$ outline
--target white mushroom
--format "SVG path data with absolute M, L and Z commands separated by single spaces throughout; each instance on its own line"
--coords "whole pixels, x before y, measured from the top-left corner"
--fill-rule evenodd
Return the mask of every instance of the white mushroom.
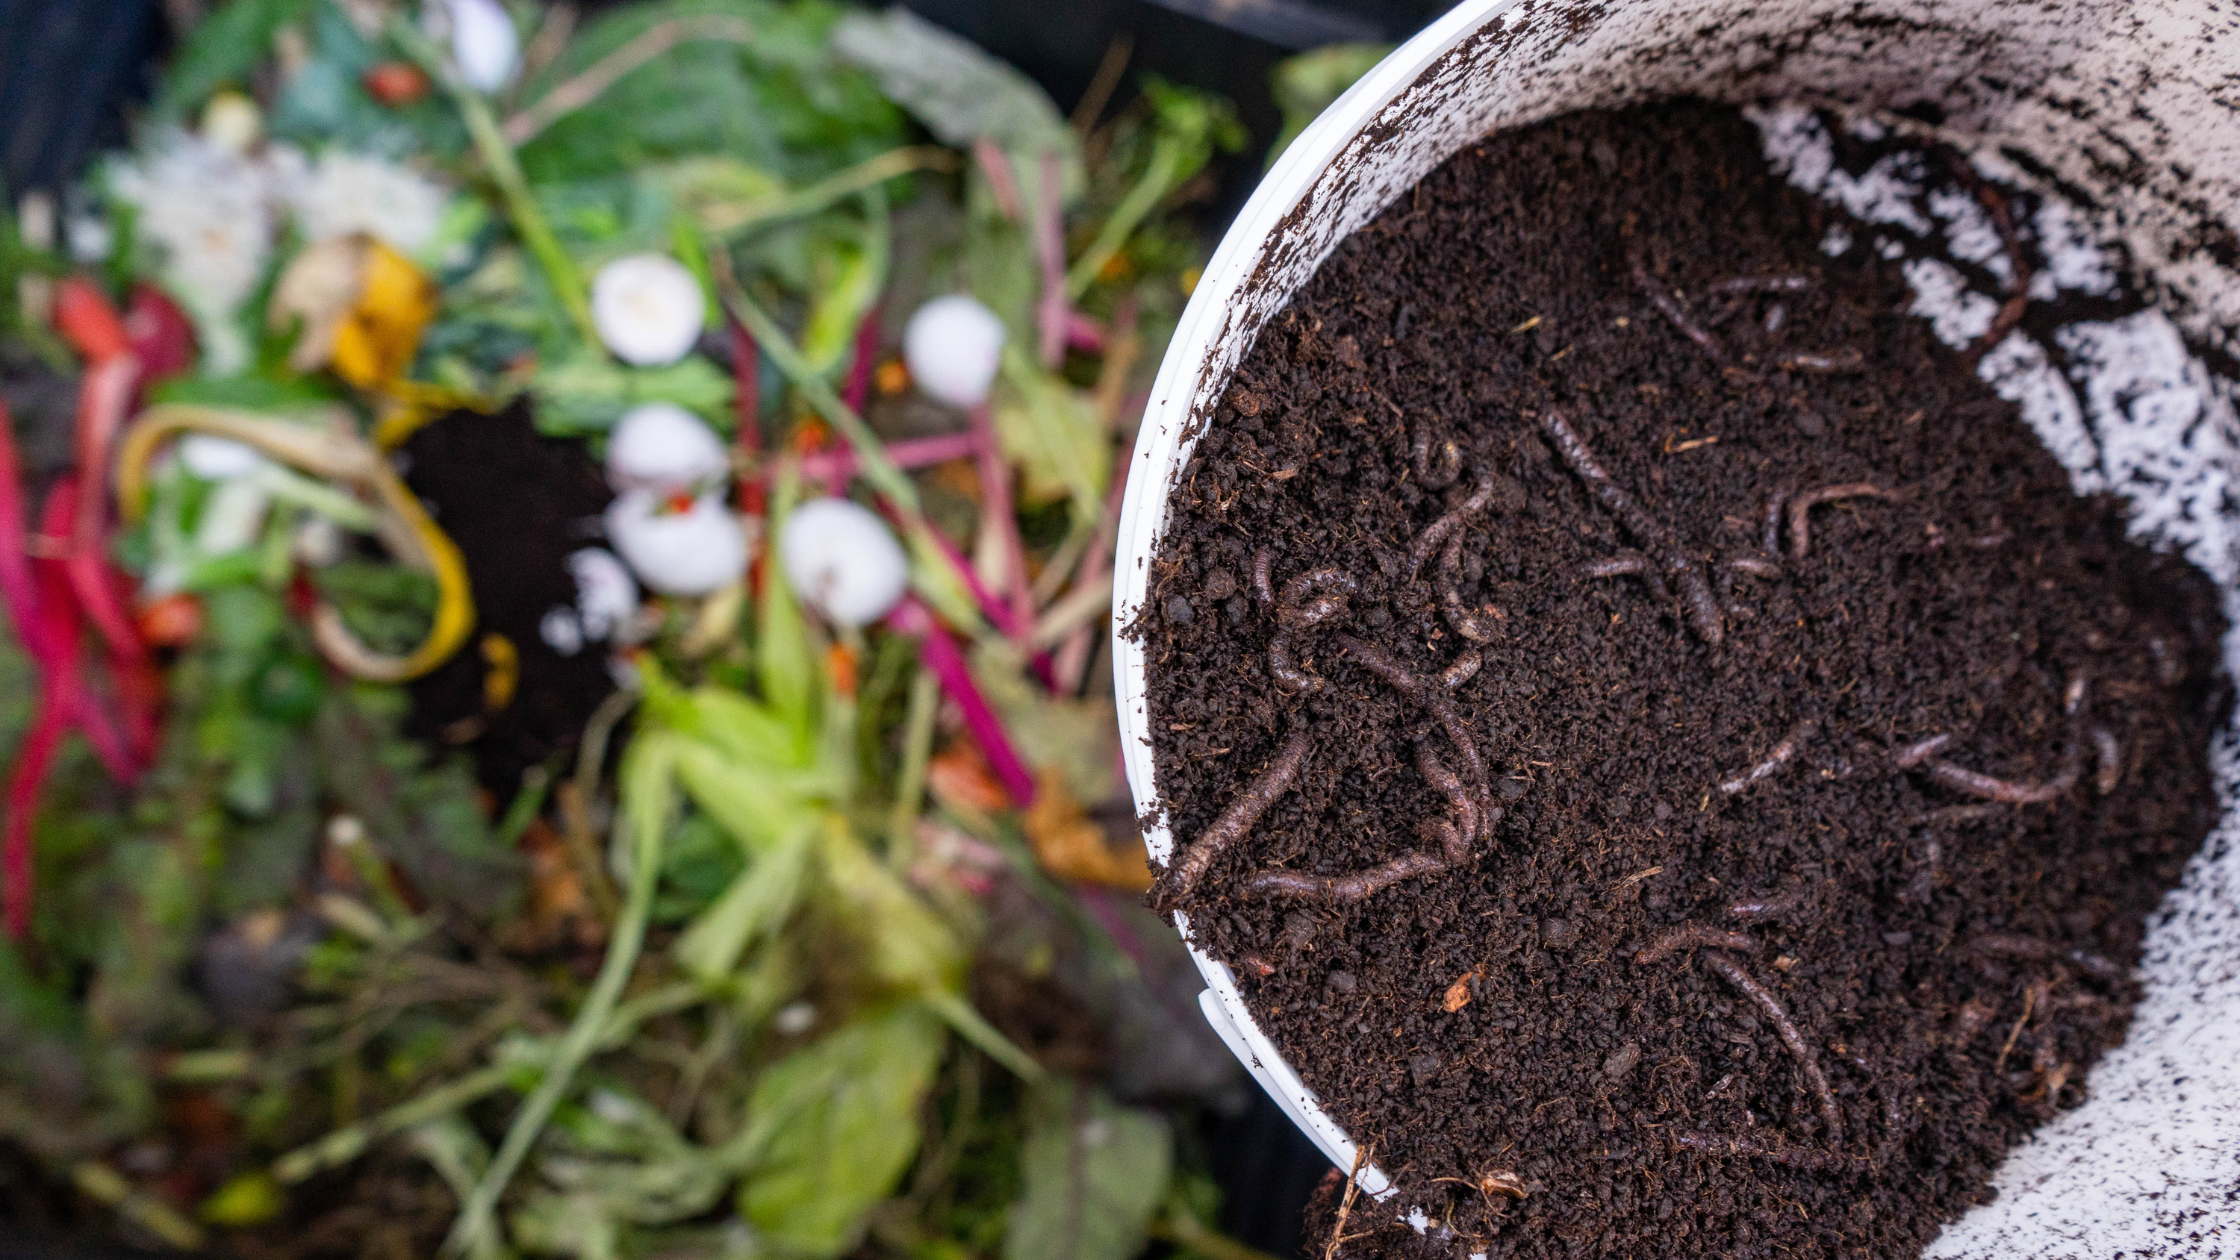
M 636 616 L 640 604 L 637 586 L 629 571 L 617 557 L 606 549 L 593 547 L 579 550 L 569 555 L 567 563 L 577 588 L 575 612 L 584 635 L 592 640 L 604 640 L 627 628 Z
M 971 409 L 985 402 L 997 373 L 1007 332 L 1001 320 L 992 310 L 968 295 L 956 294 L 936 298 L 919 307 L 907 324 L 904 336 L 904 358 L 912 378 L 925 394 L 954 406 Z
M 705 298 L 698 280 L 688 268 L 666 255 L 646 253 L 627 256 L 603 266 L 593 281 L 591 296 L 593 321 L 600 338 L 619 359 L 636 366 L 660 366 L 679 361 L 696 343 L 704 326 Z
M 432 27 L 447 23 L 452 58 L 464 83 L 478 91 L 488 94 L 500 90 L 512 79 L 520 59 L 520 37 L 510 15 L 498 0 L 442 0 L 430 3 L 425 11 Z
M 610 434 L 606 458 L 608 481 L 618 492 L 636 489 L 698 492 L 724 480 L 729 471 L 729 459 L 720 436 L 697 415 L 670 402 L 648 402 L 627 411 Z
M 900 600 L 907 586 L 908 565 L 905 553 L 886 523 L 871 511 L 848 499 L 819 497 L 801 505 L 785 520 L 778 556 L 789 583 L 803 601 L 837 624 L 862 626 L 882 616 Z
M 747 540 L 740 520 L 724 506 L 719 493 L 706 494 L 681 503 L 654 490 L 634 489 L 621 493 L 605 512 L 608 540 L 644 584 L 663 594 L 686 596 L 706 595 L 740 578 L 747 563 Z

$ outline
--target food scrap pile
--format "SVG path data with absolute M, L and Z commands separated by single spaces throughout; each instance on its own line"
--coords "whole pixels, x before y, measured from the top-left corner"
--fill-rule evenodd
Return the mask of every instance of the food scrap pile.
M 1179 1253 L 1232 1257 L 1190 1117 L 1239 1098 L 1240 1076 L 1195 1011 L 1188 960 L 1138 898 L 1151 879 L 1118 775 L 1105 638 L 1120 460 L 1201 248 L 1185 217 L 1241 134 L 1227 103 L 1108 62 L 1070 120 L 1020 73 L 905 12 L 745 0 L 675 0 L 576 14 L 480 0 L 233 0 L 187 36 L 136 136 L 65 195 L 24 197 L 0 225 L 0 587 L 6 595 L 0 747 L 11 749 L 0 953 L 0 1215 L 28 1229 L 262 1257 L 438 1255 L 1133 1256 L 1154 1236 Z

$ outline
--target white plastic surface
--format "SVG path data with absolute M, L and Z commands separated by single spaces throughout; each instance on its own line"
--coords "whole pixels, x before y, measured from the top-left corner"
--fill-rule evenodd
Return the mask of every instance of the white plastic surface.
M 2081 489 L 2107 489 L 2131 498 L 2142 534 L 2181 551 L 2219 583 L 2229 615 L 2240 610 L 2240 436 L 2235 436 L 2231 390 L 2170 342 L 2179 334 L 2229 355 L 2240 340 L 2240 99 L 2240 6 L 2217 0 L 2128 5 L 2117 0 L 1611 0 L 1595 6 L 1468 0 L 1374 68 L 1289 147 L 1230 229 L 1197 285 L 1156 379 L 1132 461 L 1118 532 L 1114 654 L 1123 751 L 1139 814 L 1157 806 L 1141 648 L 1121 634 L 1141 607 L 1170 492 L 1235 365 L 1334 246 L 1454 152 L 1488 133 L 1583 108 L 1689 94 L 1737 102 L 1789 98 L 1883 109 L 1929 100 L 1943 109 L 1943 138 L 1971 149 L 2026 153 L 2039 174 L 2087 197 L 2079 232 L 2124 246 L 2164 314 L 2078 334 L 2072 378 L 2032 367 L 2029 344 L 2008 343 L 2001 392 L 2017 398 Z M 1947 1228 L 1930 1256 L 2240 1256 L 2240 819 L 2240 746 L 2228 732 L 2213 754 L 2225 817 L 2151 923 L 2140 975 L 2146 990 L 2127 1040 L 2091 1072 L 2089 1101 L 2039 1130 L 1997 1173 L 1997 1200 Z M 1338 1167 L 1352 1167 L 1357 1149 L 1253 1021 L 1227 968 L 1193 947 L 1209 1019 L 1242 1063 Z M 1165 861 L 1175 841 L 1161 825 L 1146 835 L 1154 859 Z M 1363 1189 L 1390 1193 L 1373 1167 L 1362 1174 Z

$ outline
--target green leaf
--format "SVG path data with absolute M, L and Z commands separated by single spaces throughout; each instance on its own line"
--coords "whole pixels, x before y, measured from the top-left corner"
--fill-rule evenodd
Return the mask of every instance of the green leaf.
M 1004 387 L 997 397 L 994 414 L 997 436 L 1007 458 L 1020 464 L 1025 475 L 1021 498 L 1027 505 L 1070 496 L 1076 520 L 1093 521 L 1098 516 L 1111 468 L 1111 445 L 1090 401 L 1061 379 L 1035 365 L 1021 343 L 1015 340 L 1004 347 L 1002 374 Z
M 704 982 L 712 982 L 730 974 L 749 945 L 779 930 L 791 915 L 800 898 L 813 846 L 813 828 L 806 825 L 764 848 L 721 897 L 680 935 L 671 950 L 681 968 Z
M 1037 1094 L 1021 1162 L 1027 1183 L 1012 1212 L 1004 1243 L 1003 1260 L 1128 1260 L 1142 1249 L 1150 1219 L 1164 1196 L 1172 1170 L 1172 1136 L 1166 1119 L 1156 1112 L 1119 1106 L 1093 1086 L 1059 1079 Z
M 952 929 L 874 856 L 840 819 L 832 818 L 823 829 L 819 851 L 826 883 L 838 902 L 836 918 L 862 943 L 861 965 L 880 983 L 913 993 L 954 992 L 962 986 L 963 948 Z
M 913 1003 L 864 1014 L 769 1069 L 757 1082 L 751 1098 L 747 1139 L 760 1156 L 740 1192 L 739 1210 L 756 1229 L 781 1249 L 812 1257 L 838 1257 L 856 1244 L 867 1212 L 890 1194 L 915 1154 L 921 1138 L 918 1110 L 933 1079 L 947 1039 L 941 1023 Z
M 812 728 L 811 702 L 817 688 L 816 665 L 810 653 L 806 626 L 789 584 L 776 564 L 764 565 L 758 612 L 756 666 L 763 699 L 797 730 L 807 734 Z M 781 554 L 783 527 L 799 498 L 799 482 L 794 463 L 783 463 L 766 519 L 773 523 L 765 554 L 774 557 Z
M 822 260 L 807 323 L 803 331 L 801 351 L 813 371 L 830 373 L 850 350 L 858 328 L 885 286 L 891 249 L 891 224 L 883 193 L 875 189 L 865 195 L 867 217 L 860 241 L 837 246 Z
M 789 725 L 779 713 L 728 688 L 704 686 L 689 693 L 688 703 L 693 735 L 720 748 L 729 757 L 764 767 L 806 768 L 810 750 L 809 733 Z
M 903 105 L 938 138 L 952 147 L 965 148 L 986 137 L 1012 155 L 1022 174 L 1033 171 L 1042 154 L 1058 154 L 1064 164 L 1063 187 L 1068 198 L 1077 195 L 1085 182 L 1078 138 L 1048 96 L 1025 73 L 898 5 L 879 14 L 850 13 L 833 30 L 832 46 L 843 58 L 869 72 L 888 96 Z
M 280 28 L 311 10 L 312 0 L 234 0 L 221 6 L 198 24 L 172 59 L 157 96 L 156 113 L 160 119 L 176 121 L 199 106 L 214 91 L 230 84 L 246 86 L 250 72 L 270 54 L 273 38 Z
M 629 408 L 648 401 L 669 401 L 697 414 L 721 430 L 728 431 L 733 421 L 730 406 L 735 391 L 731 379 L 703 356 L 692 355 L 665 367 L 641 369 L 628 368 L 602 355 L 582 351 L 573 356 L 538 366 L 531 383 L 538 397 L 537 422 L 541 431 L 557 435 L 575 435 L 607 431 Z

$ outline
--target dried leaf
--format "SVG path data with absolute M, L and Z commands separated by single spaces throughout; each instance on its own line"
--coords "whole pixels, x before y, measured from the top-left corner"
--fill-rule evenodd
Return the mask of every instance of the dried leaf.
M 1039 792 L 1022 823 L 1039 864 L 1054 877 L 1075 882 L 1098 884 L 1138 894 L 1149 889 L 1153 878 L 1140 836 L 1127 848 L 1117 850 L 1109 845 L 1103 828 L 1087 817 L 1079 801 L 1068 790 L 1063 772 L 1047 767 L 1038 777 Z

